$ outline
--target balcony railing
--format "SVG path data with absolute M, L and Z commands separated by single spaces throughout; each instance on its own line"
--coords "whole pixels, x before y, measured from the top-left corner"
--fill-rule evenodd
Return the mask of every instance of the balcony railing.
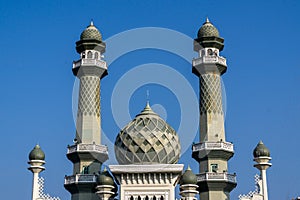
M 193 59 L 193 66 L 195 66 L 201 64 L 215 64 L 213 63 L 217 64 L 217 63 L 221 64 L 225 66 L 227 66 L 226 61 L 227 60 L 223 57 L 219 56 L 204 56 L 199 58 Z
M 193 145 L 193 153 L 194 151 L 209 150 L 224 150 L 232 152 L 234 152 L 233 144 L 229 142 L 223 142 L 219 141 L 221 142 L 204 142 L 198 143 Z
M 107 67 L 106 62 L 102 61 L 103 60 L 89 59 L 84 59 L 84 58 L 77 61 L 74 61 L 73 64 L 73 68 L 75 68 L 81 66 L 85 66 L 94 65 L 98 67 L 100 67 L 106 69 L 107 69 Z
M 236 183 L 236 175 L 234 174 L 229 174 L 225 172 L 223 173 L 212 172 L 209 172 L 205 173 L 197 174 L 197 182 L 210 181 L 225 181 L 229 182 Z
M 67 154 L 73 153 L 76 152 L 80 152 L 78 151 L 82 152 L 87 151 L 85 152 L 94 151 L 102 153 L 107 153 L 108 151 L 108 147 L 104 145 L 90 144 L 74 144 L 76 145 L 68 146 Z
M 65 176 L 64 185 L 65 183 L 65 185 L 77 183 L 95 183 L 97 178 L 96 175 L 84 174 L 75 174 L 77 175 Z

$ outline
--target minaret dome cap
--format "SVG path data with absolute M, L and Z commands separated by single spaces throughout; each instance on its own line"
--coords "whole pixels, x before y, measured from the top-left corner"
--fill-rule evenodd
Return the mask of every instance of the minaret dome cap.
M 264 145 L 262 141 L 260 141 L 257 145 L 253 152 L 253 155 L 255 158 L 260 157 L 270 157 L 270 150 Z
M 197 184 L 197 179 L 196 175 L 192 172 L 191 168 L 188 165 L 188 167 L 184 173 L 181 177 L 180 181 L 180 185 L 193 184 Z
M 93 21 L 91 21 L 90 25 L 82 32 L 80 36 L 80 40 L 95 40 L 102 41 L 102 36 L 99 30 L 94 26 Z
M 44 162 L 45 158 L 45 155 L 43 151 L 41 149 L 39 145 L 36 145 L 33 150 L 29 153 L 29 160 L 43 160 Z
M 114 186 L 115 184 L 113 179 L 111 175 L 106 169 L 106 167 L 98 176 L 97 181 L 98 185 L 107 185 Z
M 219 37 L 219 32 L 215 26 L 210 22 L 208 18 L 207 17 L 205 24 L 204 22 L 202 26 L 198 31 L 198 35 L 197 33 L 198 38 L 207 37 Z

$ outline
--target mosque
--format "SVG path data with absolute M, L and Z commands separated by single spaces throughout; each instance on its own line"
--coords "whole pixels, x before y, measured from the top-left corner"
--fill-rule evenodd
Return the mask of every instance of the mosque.
M 106 49 L 106 45 L 98 29 L 92 23 L 80 34 L 80 40 L 76 42 L 76 50 L 80 56 L 79 60 L 73 63 L 72 73 L 80 80 L 75 140 L 73 144 L 68 146 L 66 156 L 73 164 L 73 174 L 64 177 L 64 187 L 71 195 L 71 200 L 173 200 L 177 199 L 184 200 L 229 200 L 231 191 L 237 186 L 236 175 L 228 170 L 228 162 L 234 154 L 234 145 L 226 141 L 224 123 L 224 117 L 221 84 L 221 77 L 227 70 L 226 59 L 220 55 L 224 45 L 224 40 L 215 26 L 207 19 L 198 31 L 197 37 L 194 41 L 194 51 L 198 52 L 198 57 L 192 60 L 192 72 L 199 78 L 200 96 L 199 100 L 200 122 L 200 135 L 199 142 L 192 145 L 192 156 L 199 164 L 199 171 L 193 172 L 188 166 L 178 163 L 181 151 L 180 139 L 175 130 L 156 113 L 152 110 L 148 101 L 143 110 L 116 135 L 114 152 L 119 165 L 111 165 L 103 169 L 102 165 L 108 160 L 112 152 L 108 152 L 107 146 L 101 142 L 101 128 L 100 87 L 101 79 L 107 75 L 107 63 L 102 59 Z M 260 175 L 255 176 L 256 190 L 248 194 L 239 196 L 239 200 L 268 200 L 266 171 L 271 165 L 270 150 L 260 141 L 253 152 L 255 167 L 260 170 Z M 33 174 L 32 200 L 59 200 L 59 197 L 53 197 L 43 192 L 44 180 L 38 174 L 44 170 L 45 155 L 40 146 L 36 145 L 29 155 L 29 169 Z M 179 196 L 174 195 L 176 186 L 180 189 Z

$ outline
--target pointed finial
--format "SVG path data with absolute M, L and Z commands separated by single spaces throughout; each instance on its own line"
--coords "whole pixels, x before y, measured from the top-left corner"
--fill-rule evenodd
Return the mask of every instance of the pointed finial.
M 210 22 L 208 17 L 206 17 L 206 23 L 209 23 Z
M 90 26 L 94 26 L 93 19 L 91 19 Z
M 107 170 L 106 165 L 103 170 L 103 172 L 106 172 Z
M 189 164 L 186 170 L 187 171 L 191 171 L 190 165 Z

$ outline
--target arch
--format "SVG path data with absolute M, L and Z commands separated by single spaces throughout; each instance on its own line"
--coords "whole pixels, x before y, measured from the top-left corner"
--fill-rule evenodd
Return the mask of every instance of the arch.
M 137 200 L 141 200 L 141 198 L 142 197 L 138 196 Z
M 149 197 L 147 196 L 146 195 L 145 200 L 149 200 Z
M 95 52 L 94 58 L 97 59 L 99 58 L 99 56 L 98 52 Z
M 153 200 L 156 200 L 157 199 L 155 195 L 153 198 Z
M 207 55 L 209 55 L 209 56 L 213 55 L 213 53 L 212 49 L 208 49 L 207 51 Z
M 162 196 L 161 195 L 160 200 L 164 200 L 164 197 Z
M 92 58 L 93 56 L 92 52 L 90 51 L 88 51 L 87 56 L 87 58 Z
M 134 200 L 134 197 L 132 195 L 129 200 Z

